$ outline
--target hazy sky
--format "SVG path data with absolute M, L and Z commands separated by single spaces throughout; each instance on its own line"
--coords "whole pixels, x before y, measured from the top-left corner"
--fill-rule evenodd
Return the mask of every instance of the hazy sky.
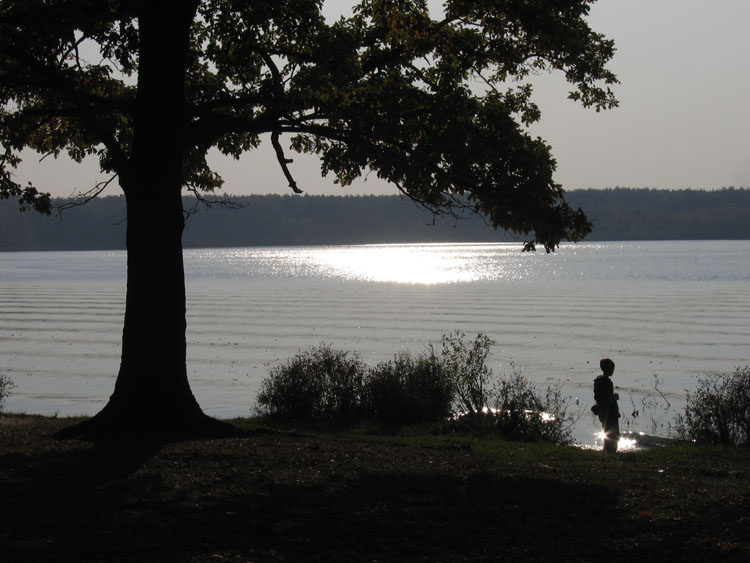
M 615 89 L 621 104 L 617 109 L 596 113 L 566 99 L 569 87 L 561 77 L 547 76 L 536 79 L 536 99 L 542 110 L 542 121 L 531 130 L 551 144 L 558 163 L 557 180 L 567 189 L 595 187 L 716 188 L 732 185 L 750 187 L 750 102 L 750 42 L 745 38 L 750 24 L 750 0 L 599 0 L 593 7 L 589 20 L 593 29 L 615 40 L 617 52 L 611 66 L 622 83 Z M 238 162 L 218 157 L 211 160 L 226 180 L 224 191 L 231 194 L 266 193 L 291 193 L 267 143 Z M 86 190 L 95 185 L 97 168 L 94 161 L 75 166 L 61 159 L 47 159 L 39 165 L 31 153 L 18 180 L 32 179 L 42 188 L 56 195 L 69 196 L 75 189 Z M 309 194 L 344 194 L 393 193 L 393 189 L 374 178 L 343 189 L 330 178 L 321 178 L 316 159 L 295 154 L 292 170 L 301 188 Z M 326 10 L 330 18 L 349 11 L 352 3 L 344 0 L 326 0 Z M 107 193 L 118 194 L 120 188 L 110 187 Z

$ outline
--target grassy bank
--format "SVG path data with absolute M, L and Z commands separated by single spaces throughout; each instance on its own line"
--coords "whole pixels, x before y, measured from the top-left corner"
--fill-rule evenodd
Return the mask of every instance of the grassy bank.
M 72 420 L 18 415 L 0 415 L 0 486 L 2 490 L 0 541 L 4 561 L 596 561 L 606 558 L 613 561 L 747 561 L 750 557 L 750 451 L 743 449 L 674 447 L 611 455 L 568 447 L 422 435 L 387 437 L 358 434 L 319 434 L 277 431 L 236 420 L 248 433 L 238 438 L 165 444 L 144 442 L 101 444 L 53 440 L 52 434 Z

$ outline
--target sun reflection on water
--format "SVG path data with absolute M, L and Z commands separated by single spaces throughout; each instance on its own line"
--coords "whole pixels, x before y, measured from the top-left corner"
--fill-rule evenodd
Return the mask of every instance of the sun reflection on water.
M 328 276 L 354 280 L 428 285 L 475 281 L 497 277 L 500 272 L 487 270 L 487 261 L 477 259 L 483 245 L 382 245 L 358 246 L 317 249 L 303 258 L 314 264 Z M 491 250 L 497 255 L 499 246 L 494 245 Z
M 636 439 L 630 438 L 621 437 L 618 443 L 618 451 L 628 451 L 637 449 L 638 444 Z
M 522 252 L 519 243 L 434 243 L 414 244 L 408 243 L 340 246 L 256 247 L 232 249 L 206 249 L 188 251 L 188 274 L 193 277 L 217 278 L 287 277 L 429 285 L 486 281 L 513 281 L 549 278 L 551 261 L 562 257 L 562 251 L 554 256 Z
M 362 248 L 331 252 L 321 255 L 322 260 L 331 268 L 344 277 L 370 281 L 424 284 L 434 284 L 477 280 L 476 272 L 466 267 L 462 260 L 454 254 L 443 255 L 415 248 L 386 247 L 388 248 Z
M 617 448 L 617 452 L 631 451 L 638 450 L 641 446 L 639 445 L 638 438 L 645 435 L 642 433 L 628 433 L 623 436 L 621 435 L 618 441 Z M 604 442 L 606 434 L 602 431 L 594 433 L 593 437 L 594 439 L 594 444 L 577 444 L 584 449 L 599 450 L 603 449 Z

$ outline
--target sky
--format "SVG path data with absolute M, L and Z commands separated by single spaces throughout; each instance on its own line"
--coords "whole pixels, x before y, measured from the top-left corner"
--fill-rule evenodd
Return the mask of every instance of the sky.
M 560 75 L 534 77 L 535 98 L 542 111 L 541 122 L 532 126 L 531 133 L 548 141 L 559 166 L 555 178 L 566 190 L 616 187 L 682 189 L 695 188 L 750 187 L 750 102 L 750 42 L 745 37 L 750 24 L 750 0 L 599 0 L 592 8 L 588 21 L 593 29 L 615 40 L 617 51 L 610 67 L 622 82 L 614 88 L 621 107 L 598 113 L 566 99 L 570 87 Z M 209 161 L 225 179 L 225 194 L 291 193 L 268 142 L 237 161 L 212 154 Z M 38 155 L 25 153 L 25 162 L 17 178 L 24 183 L 29 180 L 57 197 L 91 189 L 101 177 L 93 158 L 78 166 L 63 158 L 38 161 Z M 332 177 L 322 178 L 316 157 L 295 154 L 291 170 L 301 188 L 308 194 L 356 195 L 396 193 L 394 188 L 375 178 L 374 174 L 345 188 L 335 184 Z M 351 12 L 352 1 L 326 0 L 324 8 L 329 19 Z M 112 185 L 105 194 L 116 195 L 120 189 Z M 438 11 L 441 1 L 430 1 L 431 8 Z

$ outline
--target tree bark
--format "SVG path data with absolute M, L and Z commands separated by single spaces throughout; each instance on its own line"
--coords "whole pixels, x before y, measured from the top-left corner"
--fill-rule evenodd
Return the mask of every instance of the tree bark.
M 139 17 L 139 69 L 131 155 L 125 167 L 118 172 L 127 203 L 127 292 L 120 368 L 114 391 L 106 407 L 90 420 L 63 433 L 62 438 L 75 436 L 94 438 L 114 435 L 154 433 L 180 434 L 186 436 L 202 434 L 227 426 L 204 415 L 193 395 L 188 382 L 186 363 L 186 312 L 182 241 L 184 222 L 181 194 L 183 180 L 184 134 L 187 121 L 185 103 L 185 73 L 189 44 L 189 34 L 197 3 L 192 1 L 175 1 L 152 8 L 145 2 Z

